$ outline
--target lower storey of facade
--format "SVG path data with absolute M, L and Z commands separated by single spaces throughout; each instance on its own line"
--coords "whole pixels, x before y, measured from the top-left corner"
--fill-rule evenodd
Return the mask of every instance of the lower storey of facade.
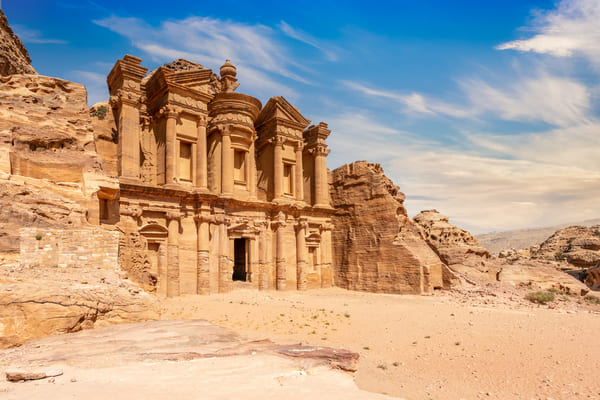
M 317 209 L 293 203 L 246 202 L 214 196 L 162 190 L 146 190 L 142 187 L 130 187 L 120 192 L 120 199 L 104 205 L 105 210 L 101 212 L 106 222 L 114 221 L 120 232 L 119 259 L 121 268 L 132 274 L 149 273 L 157 294 L 167 296 L 220 293 L 231 291 L 235 283 L 260 290 L 303 290 L 313 288 L 329 287 L 333 285 L 331 238 L 331 209 Z

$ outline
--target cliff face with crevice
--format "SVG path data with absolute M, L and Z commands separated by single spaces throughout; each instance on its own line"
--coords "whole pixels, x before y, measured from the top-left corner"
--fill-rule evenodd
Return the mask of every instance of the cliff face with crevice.
M 29 54 L 27 50 L 19 38 L 13 32 L 4 13 L 0 10 L 0 76 L 5 76 L 13 74 L 35 74 L 37 73 L 34 68 L 30 65 L 31 61 Z
M 386 293 L 417 294 L 431 293 L 435 289 L 449 286 L 448 276 L 444 274 L 445 268 L 439 257 L 429 248 L 422 235 L 420 228 L 409 218 L 403 205 L 404 195 L 384 173 L 379 164 L 359 161 L 336 168 L 330 175 L 330 191 L 332 206 L 338 210 L 333 218 L 335 228 L 332 233 L 334 261 L 334 282 L 338 286 L 353 290 Z
M 19 228 L 29 227 L 80 228 L 89 224 L 98 224 L 98 204 L 97 193 L 100 187 L 117 187 L 117 182 L 104 174 L 102 162 L 96 152 L 93 137 L 94 128 L 87 104 L 87 93 L 83 85 L 56 78 L 34 75 L 11 75 L 0 78 L 0 195 L 0 251 L 17 251 Z

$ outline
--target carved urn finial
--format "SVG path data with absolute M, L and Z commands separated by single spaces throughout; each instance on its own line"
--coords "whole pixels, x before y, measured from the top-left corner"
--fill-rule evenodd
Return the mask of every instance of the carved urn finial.
M 230 93 L 234 91 L 239 85 L 236 78 L 237 70 L 235 66 L 231 64 L 230 60 L 226 60 L 226 62 L 220 67 L 220 71 L 222 87 L 222 92 Z

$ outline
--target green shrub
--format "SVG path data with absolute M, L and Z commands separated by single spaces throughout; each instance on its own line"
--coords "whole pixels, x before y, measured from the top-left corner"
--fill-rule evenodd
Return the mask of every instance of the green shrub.
M 555 260 L 557 261 L 561 261 L 565 260 L 566 256 L 565 257 L 564 253 L 559 251 L 555 253 Z
M 40 240 L 42 239 L 42 235 L 41 234 L 37 234 L 35 237 L 35 239 L 39 241 Z
M 553 287 L 551 289 L 550 287 L 547 291 L 556 295 L 561 294 L 565 294 L 565 292 L 561 290 L 557 289 Z
M 600 231 L 599 230 L 595 230 L 594 233 L 595 236 L 599 236 L 600 238 Z
M 596 305 L 600 305 L 600 297 L 598 297 L 594 295 L 589 294 L 585 296 L 584 299 L 587 303 Z
M 90 112 L 90 117 L 95 117 L 99 119 L 100 120 L 104 120 L 108 111 L 107 107 L 103 105 L 102 105 Z
M 532 292 L 526 295 L 526 299 L 534 303 L 541 304 L 545 304 L 549 302 L 551 302 L 555 300 L 555 294 L 551 292 L 545 291 L 535 291 L 537 292 Z

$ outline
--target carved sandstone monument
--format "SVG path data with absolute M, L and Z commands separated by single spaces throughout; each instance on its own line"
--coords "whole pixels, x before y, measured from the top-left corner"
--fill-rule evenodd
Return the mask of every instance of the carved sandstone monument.
M 449 287 L 449 272 L 440 259 L 432 250 L 424 239 L 421 229 L 409 218 L 403 205 L 404 195 L 392 181 L 384 175 L 382 168 L 377 164 L 361 161 L 339 167 L 332 172 L 331 196 L 336 212 L 333 219 L 335 227 L 333 231 L 335 285 L 349 289 L 384 293 L 425 294 L 432 293 L 435 288 Z
M 118 177 L 118 187 L 101 187 L 98 193 L 99 223 L 107 227 L 114 226 L 121 231 L 120 250 L 120 267 L 140 277 L 146 269 L 152 278 L 144 284 L 156 283 L 158 294 L 170 296 L 227 292 L 237 280 L 257 289 L 300 290 L 332 286 L 331 248 L 332 212 L 328 194 L 326 137 L 331 133 L 324 122 L 314 126 L 282 97 L 272 97 L 263 108 L 258 99 L 234 91 L 238 86 L 235 67 L 228 61 L 220 68 L 220 77 L 201 65 L 183 60 L 162 66 L 148 74 L 138 58 L 127 55 L 117 62 L 108 76 L 110 103 L 114 117 L 114 134 L 96 135 L 96 146 L 100 155 Z

